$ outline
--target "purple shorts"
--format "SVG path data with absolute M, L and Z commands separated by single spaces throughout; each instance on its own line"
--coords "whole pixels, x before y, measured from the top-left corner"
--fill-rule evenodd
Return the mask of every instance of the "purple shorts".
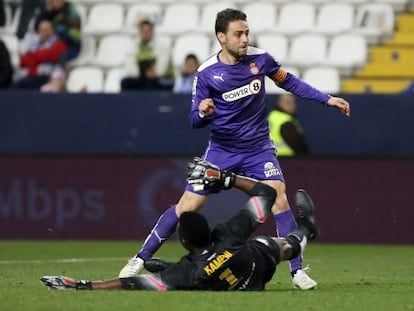
M 230 170 L 237 174 L 259 180 L 280 180 L 285 182 L 282 170 L 276 155 L 275 147 L 271 142 L 257 150 L 233 151 L 227 149 L 220 145 L 210 142 L 202 158 L 216 165 L 222 169 Z M 186 190 L 193 192 L 192 186 L 187 185 Z M 196 192 L 202 194 L 208 194 L 208 191 Z

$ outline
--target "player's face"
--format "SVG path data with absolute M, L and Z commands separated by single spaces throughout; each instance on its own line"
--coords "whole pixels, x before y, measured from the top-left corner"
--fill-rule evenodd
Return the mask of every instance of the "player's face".
M 246 21 L 240 20 L 236 21 L 230 22 L 226 33 L 223 37 L 222 46 L 224 50 L 235 58 L 238 59 L 245 56 L 247 52 L 247 49 L 249 41 L 249 29 Z

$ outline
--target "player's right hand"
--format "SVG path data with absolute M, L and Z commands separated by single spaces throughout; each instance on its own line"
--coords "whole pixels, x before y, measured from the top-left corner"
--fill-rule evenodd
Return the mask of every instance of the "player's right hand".
M 234 173 L 230 171 L 222 170 L 217 166 L 209 162 L 197 157 L 195 157 L 192 162 L 188 163 L 187 168 L 187 180 L 188 184 L 192 185 L 194 191 L 210 190 L 214 192 L 220 189 L 230 189 L 234 184 L 236 177 Z
M 328 106 L 330 106 L 337 107 L 341 112 L 343 114 L 348 117 L 350 117 L 350 106 L 349 102 L 342 98 L 338 97 L 331 96 L 328 101 Z
M 214 101 L 210 98 L 206 98 L 201 101 L 198 108 L 200 115 L 204 116 L 208 116 L 212 115 L 215 111 L 216 106 L 215 108 Z

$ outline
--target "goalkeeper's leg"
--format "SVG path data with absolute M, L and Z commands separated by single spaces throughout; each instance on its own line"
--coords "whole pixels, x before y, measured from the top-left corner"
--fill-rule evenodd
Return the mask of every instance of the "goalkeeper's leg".
M 207 196 L 194 193 L 190 191 L 186 190 L 176 205 L 173 205 L 162 214 L 148 236 L 145 240 L 141 248 L 137 254 L 128 260 L 127 264 L 122 268 L 119 274 L 119 278 L 124 278 L 138 275 L 144 267 L 144 261 L 150 259 L 166 240 L 175 232 L 179 217 L 183 212 L 190 211 L 196 211 L 200 209 L 207 199 Z

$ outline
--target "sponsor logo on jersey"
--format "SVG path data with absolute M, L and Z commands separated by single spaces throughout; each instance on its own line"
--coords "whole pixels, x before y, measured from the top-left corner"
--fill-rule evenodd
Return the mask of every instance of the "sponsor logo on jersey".
M 259 73 L 259 69 L 256 65 L 255 63 L 251 63 L 249 64 L 250 68 L 250 71 L 252 75 L 257 75 Z
M 219 268 L 233 256 L 233 254 L 227 250 L 224 251 L 224 252 L 220 254 L 215 258 L 213 259 L 208 263 L 203 268 L 207 275 L 209 276 L 219 269 Z
M 246 97 L 250 95 L 255 95 L 259 93 L 262 85 L 261 80 L 257 79 L 253 79 L 250 83 L 233 90 L 227 92 L 222 94 L 222 97 L 225 101 L 230 102 Z
M 283 175 L 282 174 L 279 168 L 275 167 L 275 166 L 272 162 L 268 162 L 264 164 L 264 173 L 266 177 L 277 176 Z

